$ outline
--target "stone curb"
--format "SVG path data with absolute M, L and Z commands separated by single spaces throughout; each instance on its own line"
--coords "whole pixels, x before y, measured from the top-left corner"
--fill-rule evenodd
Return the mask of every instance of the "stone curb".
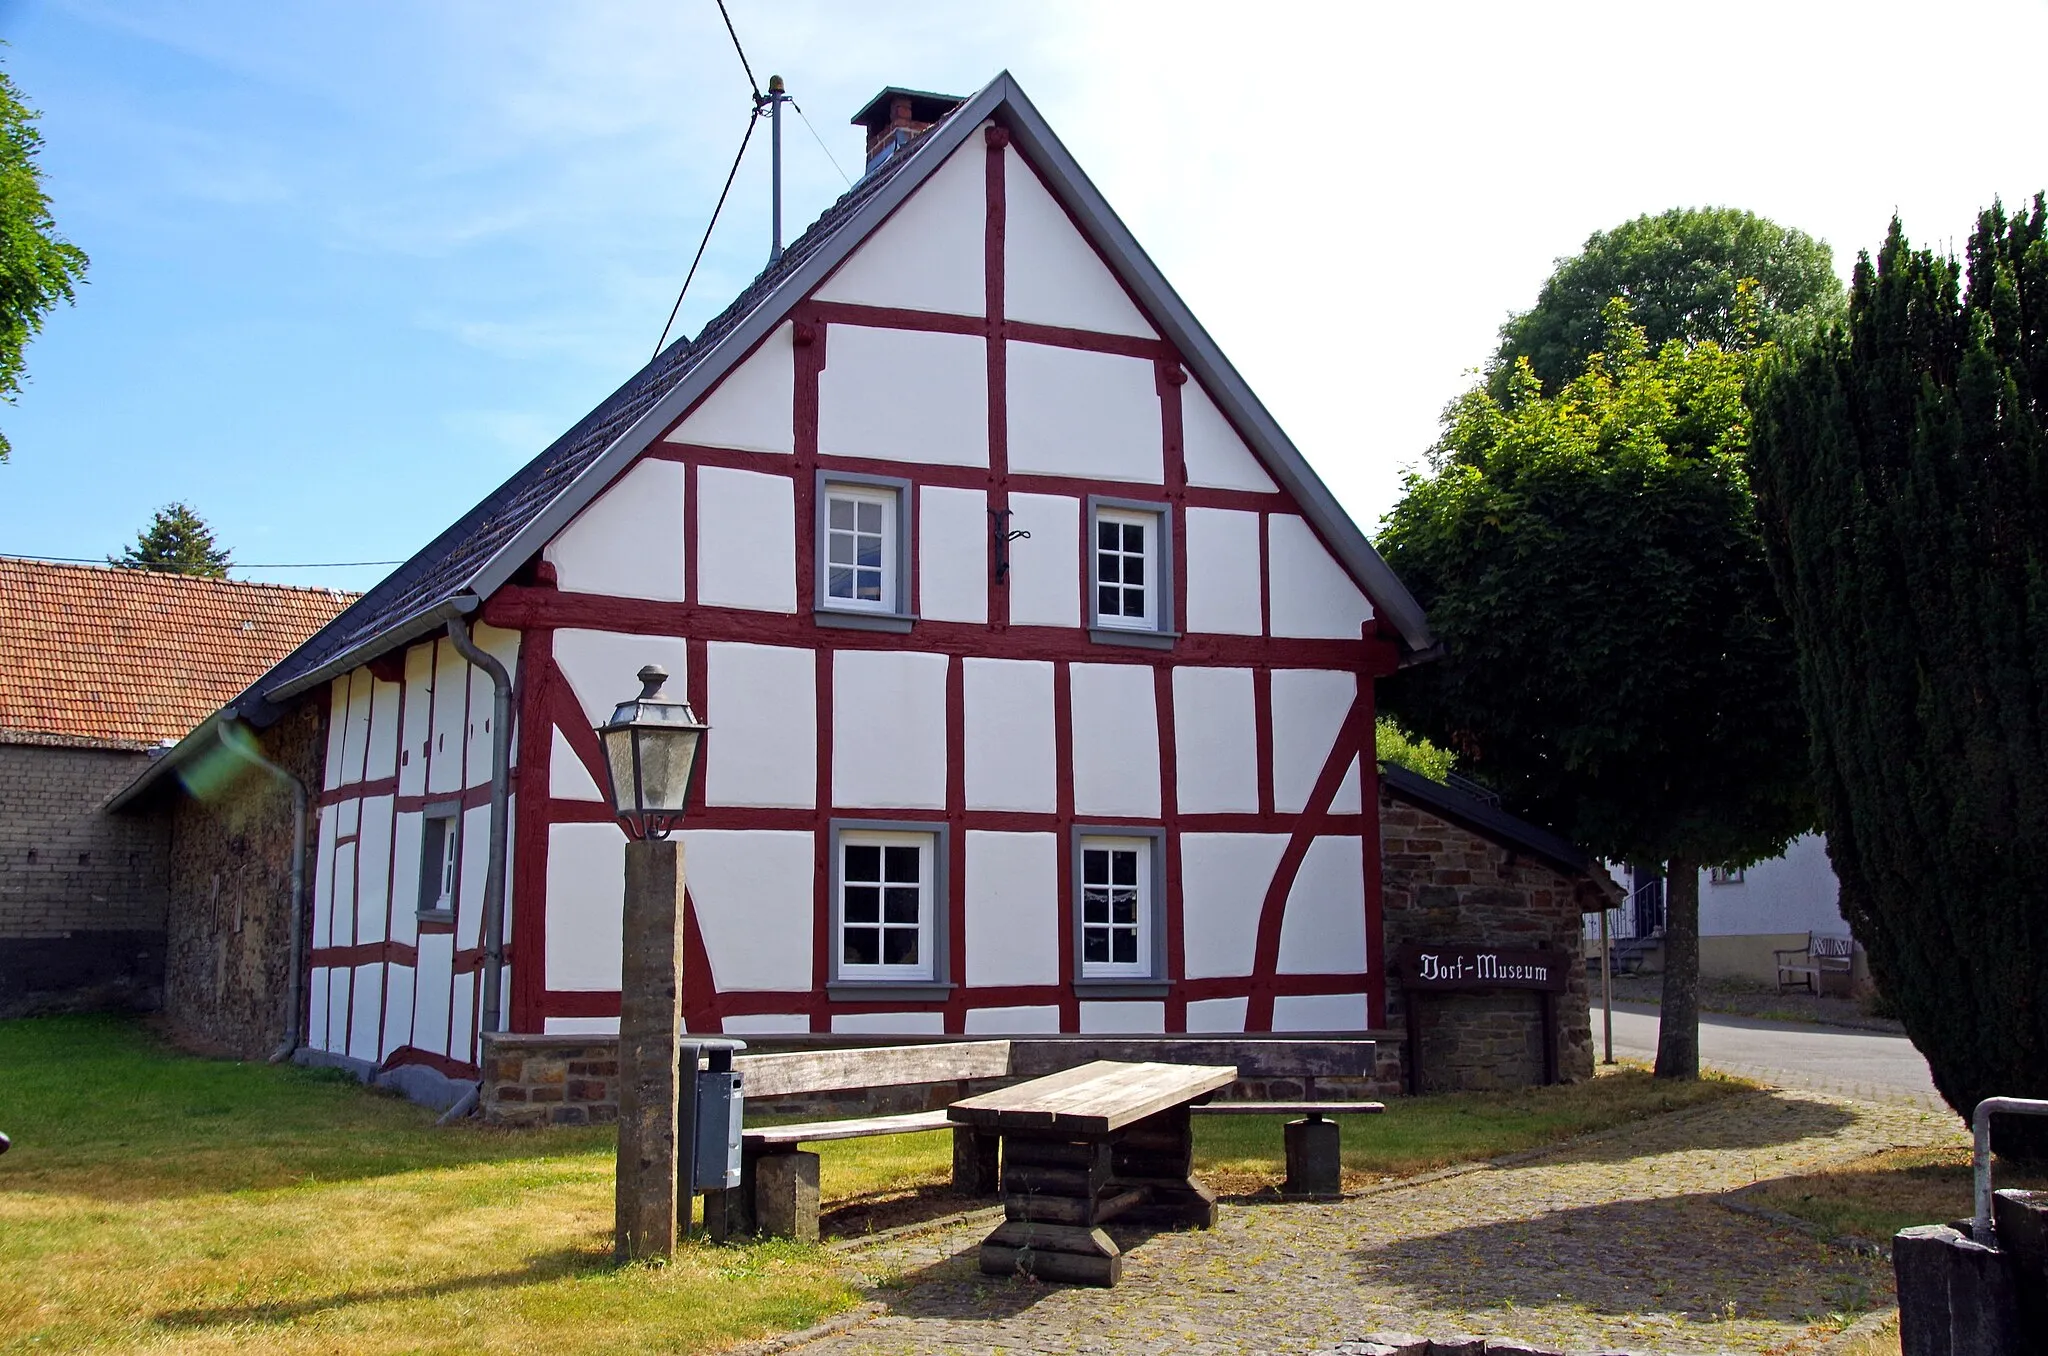
M 1003 1206 L 980 1207 L 854 1237 L 834 1240 L 824 1245 L 826 1251 L 841 1254 L 853 1254 L 875 1246 L 984 1220 L 993 1223 L 1001 1216 Z
M 723 1356 L 771 1356 L 857 1327 L 881 1315 L 887 1309 L 882 1303 L 869 1301 L 802 1330 L 723 1349 Z

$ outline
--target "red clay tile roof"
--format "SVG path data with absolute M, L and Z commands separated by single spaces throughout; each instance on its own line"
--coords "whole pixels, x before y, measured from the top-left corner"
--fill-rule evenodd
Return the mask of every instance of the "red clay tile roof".
M 0 742 L 88 743 L 144 748 L 182 737 L 343 610 L 357 595 L 330 590 L 192 577 L 119 568 L 55 564 L 0 557 Z

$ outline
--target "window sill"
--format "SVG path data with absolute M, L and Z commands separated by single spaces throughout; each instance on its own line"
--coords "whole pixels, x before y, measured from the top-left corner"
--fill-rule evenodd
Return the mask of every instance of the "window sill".
M 1170 631 L 1153 631 L 1107 627 L 1096 625 L 1089 628 L 1090 639 L 1095 643 L 1128 646 L 1161 650 L 1172 650 L 1182 633 Z
M 1078 978 L 1073 982 L 1077 995 L 1092 998 L 1164 998 L 1172 988 L 1170 981 L 1133 978 Z
M 835 1000 L 869 1002 L 876 1001 L 943 1002 L 956 986 L 946 981 L 877 980 L 833 980 L 827 983 L 828 997 Z
M 420 909 L 416 911 L 416 922 L 422 927 L 442 927 L 452 930 L 456 922 L 455 912 L 432 909 Z
M 816 608 L 813 613 L 816 625 L 902 634 L 910 632 L 917 618 L 909 614 L 866 612 L 825 608 Z

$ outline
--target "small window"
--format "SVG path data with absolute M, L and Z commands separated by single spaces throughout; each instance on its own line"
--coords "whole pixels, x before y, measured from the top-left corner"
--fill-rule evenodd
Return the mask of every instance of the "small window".
M 458 805 L 428 807 L 423 822 L 420 889 L 418 910 L 421 915 L 452 915 L 456 908 L 460 879 L 460 814 Z
M 939 832 L 896 828 L 858 828 L 848 826 L 837 830 L 834 890 L 834 978 L 840 981 L 906 983 L 934 982 L 941 978 L 941 933 L 943 860 Z
M 1089 525 L 1089 608 L 1091 629 L 1098 640 L 1159 644 L 1173 633 L 1170 539 L 1165 528 L 1169 520 L 1165 506 L 1091 498 Z
M 909 623 L 910 534 L 906 505 L 908 482 L 876 477 L 830 475 L 819 473 L 815 615 L 823 622 L 907 631 Z
M 1082 981 L 1149 981 L 1163 979 L 1163 931 L 1159 920 L 1161 892 L 1161 841 L 1158 834 L 1100 831 L 1077 834 L 1075 860 L 1077 978 Z
M 1745 867 L 1715 867 L 1710 870 L 1710 885 L 1723 885 L 1742 884 L 1745 879 Z

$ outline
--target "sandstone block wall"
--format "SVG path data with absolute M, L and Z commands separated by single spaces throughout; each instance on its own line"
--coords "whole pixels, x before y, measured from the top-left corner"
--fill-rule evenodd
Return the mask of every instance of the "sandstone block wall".
M 1574 960 L 1580 955 L 1584 880 L 1399 799 L 1382 798 L 1384 953 L 1391 959 L 1407 944 L 1471 943 L 1517 949 L 1550 949 Z M 1422 1091 L 1487 1090 L 1541 1083 L 1544 1070 L 1539 995 L 1527 990 L 1407 993 L 1395 974 L 1388 979 L 1388 1022 L 1405 1029 L 1415 1004 L 1422 1004 Z M 1571 963 L 1568 990 L 1554 996 L 1559 1027 L 1558 1074 L 1566 1082 L 1592 1077 L 1594 1060 L 1584 965 Z
M 0 743 L 0 1017 L 93 1007 L 155 1007 L 161 995 L 169 824 L 162 812 L 113 815 L 101 807 L 147 765 L 147 755 L 139 751 L 29 743 Z

